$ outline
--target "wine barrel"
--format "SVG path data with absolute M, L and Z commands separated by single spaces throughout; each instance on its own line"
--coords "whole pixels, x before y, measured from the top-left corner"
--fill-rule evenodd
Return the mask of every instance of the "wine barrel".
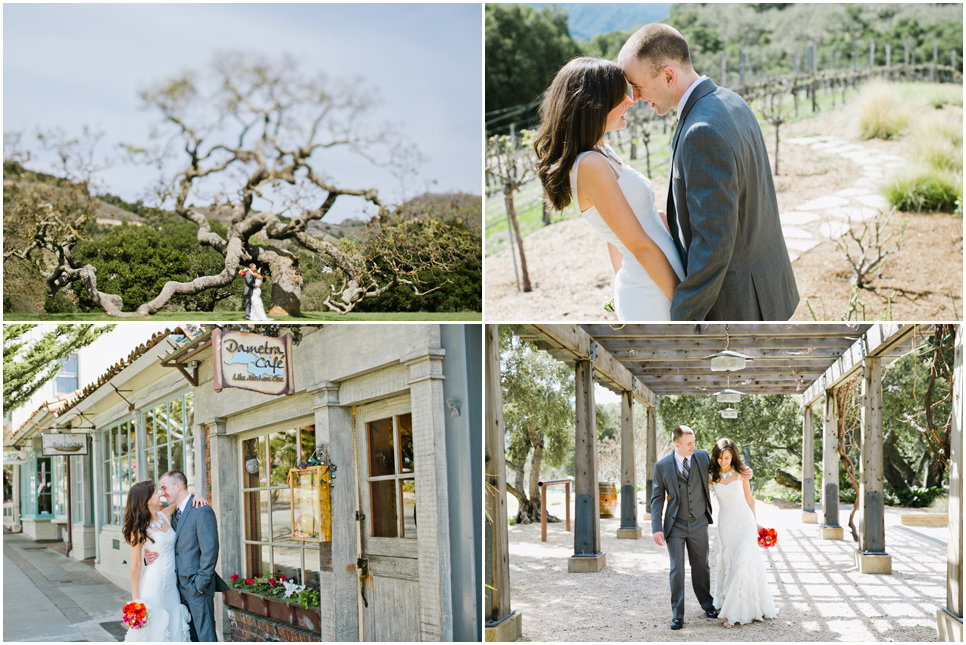
M 610 518 L 614 517 L 618 509 L 617 489 L 616 484 L 612 483 L 599 482 L 599 499 L 600 517 L 605 518 Z

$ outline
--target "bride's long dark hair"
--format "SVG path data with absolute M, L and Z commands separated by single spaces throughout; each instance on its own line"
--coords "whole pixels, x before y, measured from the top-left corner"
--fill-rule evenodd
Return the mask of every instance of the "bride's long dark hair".
M 731 454 L 731 468 L 739 473 L 743 473 L 745 466 L 741 460 L 737 446 L 730 438 L 721 438 L 715 445 L 711 453 L 711 467 L 710 471 L 712 483 L 720 481 L 720 467 L 718 463 L 718 459 L 724 451 L 729 451 Z
M 598 58 L 583 57 L 572 60 L 559 70 L 545 96 L 540 108 L 541 124 L 534 143 L 534 148 L 537 158 L 537 171 L 552 207 L 562 211 L 572 200 L 572 188 L 570 184 L 570 172 L 578 154 L 593 149 L 605 134 L 607 115 L 626 98 L 627 84 L 621 68 L 614 62 Z
M 152 480 L 138 483 L 131 487 L 127 498 L 123 522 L 122 533 L 127 543 L 133 545 L 145 543 L 150 540 L 153 544 L 154 540 L 148 534 L 147 530 L 152 518 L 152 513 L 147 503 L 155 493 L 155 484 Z

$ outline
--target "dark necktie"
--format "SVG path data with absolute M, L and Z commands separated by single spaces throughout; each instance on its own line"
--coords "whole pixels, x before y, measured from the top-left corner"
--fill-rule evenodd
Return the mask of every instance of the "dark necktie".
M 690 476 L 690 467 L 688 457 L 684 457 L 684 476 L 686 480 L 689 480 Z
M 175 513 L 174 518 L 173 527 L 176 531 L 177 530 L 179 521 L 182 513 L 182 509 L 178 508 Z

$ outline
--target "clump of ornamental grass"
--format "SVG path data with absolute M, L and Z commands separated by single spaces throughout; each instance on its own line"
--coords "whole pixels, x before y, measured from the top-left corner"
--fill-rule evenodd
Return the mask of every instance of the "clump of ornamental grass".
M 924 113 L 909 130 L 907 138 L 912 163 L 889 179 L 883 187 L 884 196 L 894 208 L 906 212 L 919 212 L 928 211 L 955 212 L 962 189 L 963 175 L 963 134 L 961 110 Z
M 899 136 L 907 127 L 912 116 L 913 108 L 903 100 L 899 92 L 895 91 L 889 84 L 883 81 L 876 80 L 870 82 L 863 86 L 859 94 L 857 103 L 859 135 L 862 140 L 876 138 L 888 140 Z

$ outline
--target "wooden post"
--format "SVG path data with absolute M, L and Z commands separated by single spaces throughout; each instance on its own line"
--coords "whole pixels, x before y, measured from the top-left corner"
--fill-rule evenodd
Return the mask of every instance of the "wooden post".
M 596 418 L 593 383 L 593 363 L 589 360 L 577 360 L 575 366 L 576 414 L 575 435 L 575 511 L 574 554 L 568 561 L 568 571 L 572 573 L 599 572 L 605 564 L 606 559 L 600 547 L 598 468 L 596 446 Z
M 571 532 L 571 482 L 568 481 L 565 485 L 565 528 L 567 532 Z
M 938 41 L 934 41 L 933 55 L 933 63 L 932 67 L 930 71 L 930 81 L 936 82 L 936 77 L 938 62 Z
M 720 51 L 720 83 L 722 87 L 727 87 L 726 64 L 726 55 L 724 51 Z
M 745 81 L 745 55 L 742 49 L 739 49 L 739 85 L 743 85 Z
M 815 112 L 818 110 L 817 101 L 818 82 L 817 75 L 817 43 L 812 39 L 811 46 L 811 66 L 810 70 L 812 77 L 812 87 L 811 91 L 812 99 L 812 111 Z M 777 153 L 776 155 L 776 162 L 777 160 Z
M 903 41 L 904 49 L 904 64 L 908 67 L 910 60 L 910 56 L 909 41 L 906 37 Z
M 803 429 L 803 440 L 802 455 L 803 459 L 802 472 L 802 523 L 817 524 L 817 517 L 815 511 L 814 478 L 814 440 L 813 411 L 811 406 L 806 406 L 804 410 Z
M 862 368 L 862 395 L 859 512 L 859 544 L 855 554 L 856 565 L 861 573 L 892 574 L 892 558 L 885 551 L 883 440 L 882 433 L 882 382 L 881 357 L 865 357 Z
M 886 65 L 886 71 L 887 77 L 891 79 L 891 69 L 890 71 L 891 63 L 891 47 L 888 43 L 885 45 Z
M 796 77 L 799 75 L 800 67 L 800 51 L 796 47 L 794 58 L 793 72 L 793 76 Z
M 623 539 L 639 539 L 641 535 L 641 529 L 638 525 L 637 513 L 636 470 L 636 465 L 633 422 L 633 393 L 625 390 L 622 394 L 621 438 L 621 466 L 622 470 L 621 503 L 621 522 L 617 532 L 617 537 Z
M 937 612 L 940 639 L 949 642 L 962 642 L 964 634 L 963 625 L 964 594 L 963 577 L 963 498 L 964 489 L 963 480 L 963 372 L 964 326 L 961 324 L 956 326 L 956 336 L 952 383 L 952 421 L 950 434 L 949 485 L 947 558 L 947 588 L 946 605 Z
M 843 529 L 839 524 L 839 492 L 837 438 L 836 430 L 837 420 L 837 409 L 834 390 L 826 389 L 825 394 L 825 406 L 823 422 L 823 487 L 822 492 L 823 522 L 820 528 L 820 538 L 825 539 L 843 539 Z
M 650 521 L 651 505 L 650 499 L 653 485 L 653 480 L 655 464 L 657 460 L 656 419 L 656 407 L 648 407 L 647 410 L 645 475 L 646 479 L 645 490 L 645 500 L 646 520 Z
M 514 641 L 522 635 L 522 615 L 511 610 L 508 546 L 504 437 L 505 433 L 499 357 L 499 331 L 497 325 L 486 325 L 485 338 L 485 462 L 486 528 L 485 607 L 486 641 Z
M 870 47 L 869 52 L 868 67 L 870 71 L 874 68 L 875 43 L 875 41 L 871 37 L 869 40 Z

